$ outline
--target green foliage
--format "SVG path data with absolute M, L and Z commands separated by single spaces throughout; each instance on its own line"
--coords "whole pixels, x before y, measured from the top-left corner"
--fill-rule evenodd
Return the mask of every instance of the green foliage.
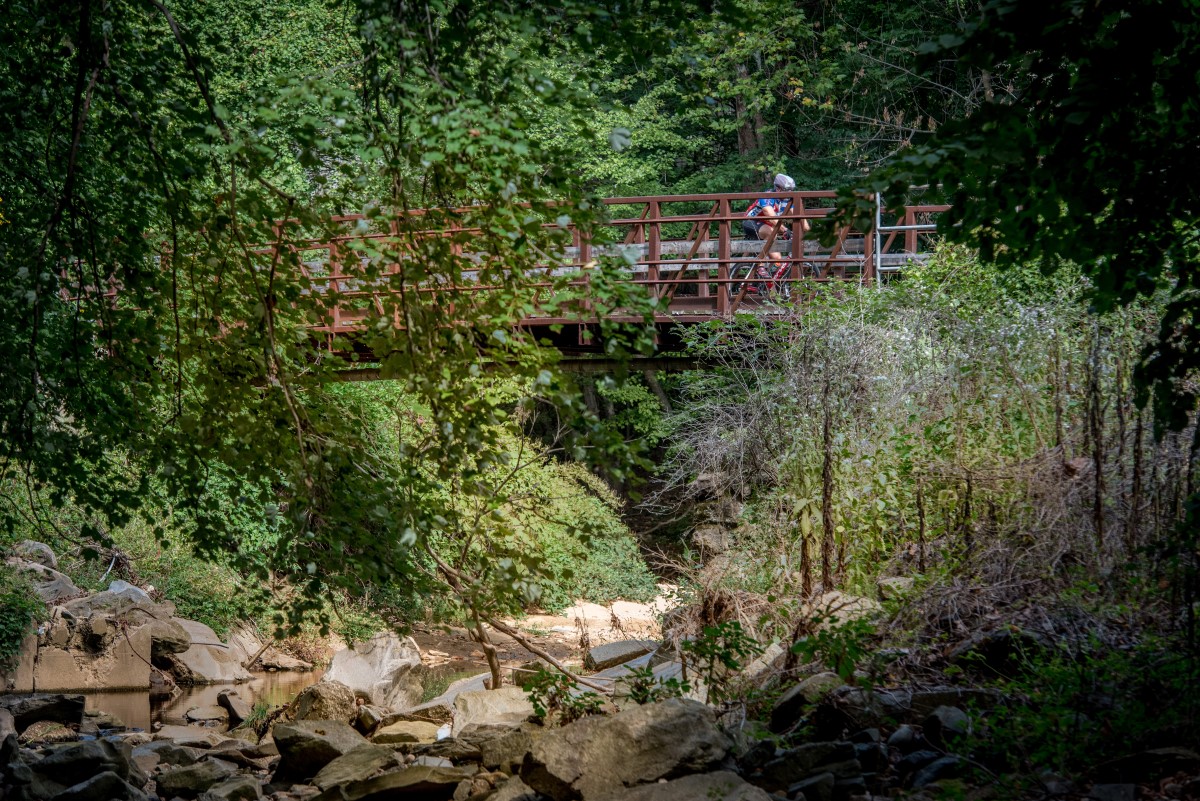
M 532 677 L 527 687 L 529 699 L 534 709 L 534 716 L 545 725 L 566 725 L 587 716 L 601 714 L 604 701 L 596 692 L 582 690 L 565 674 L 539 667 Z
M 1152 637 L 1129 648 L 1103 646 L 1094 640 L 1078 648 L 1053 650 L 1027 656 L 1022 675 L 999 686 L 1012 701 L 976 718 L 980 723 L 969 746 L 1003 770 L 1005 783 L 1021 783 L 1025 777 L 1049 770 L 1062 775 L 1083 775 L 1103 762 L 1171 742 L 1188 742 L 1196 736 L 1200 711 L 1192 688 L 1200 678 L 1200 665 L 1179 651 L 1179 644 Z
M 46 615 L 46 607 L 23 572 L 11 566 L 0 564 L 0 669 L 8 669 L 13 665 L 20 652 L 21 645 L 26 636 L 33 632 L 37 622 Z
M 1185 54 L 1193 53 L 1200 26 L 1193 9 L 1185 4 L 1154 1 L 1130 5 L 1113 0 L 1105 2 L 992 0 L 957 30 L 924 44 L 923 74 L 934 78 L 953 59 L 961 72 L 976 71 L 992 80 L 987 100 L 972 113 L 943 125 L 926 141 L 841 195 L 840 207 L 864 222 L 870 215 L 869 193 L 882 190 L 895 203 L 915 184 L 941 185 L 954 205 L 938 224 L 946 237 L 978 247 L 983 260 L 1008 268 L 1037 263 L 1048 272 L 1075 263 L 1090 277 L 1095 306 L 1103 312 L 1167 288 L 1172 296 L 1163 312 L 1157 342 L 1147 349 L 1138 376 L 1154 385 L 1156 424 L 1177 430 L 1186 426 L 1197 399 L 1196 383 L 1188 378 L 1200 363 L 1200 330 L 1187 323 L 1195 313 L 1200 282 L 1200 255 L 1195 234 L 1200 215 L 1196 160 L 1197 130 L 1190 122 L 1199 110 L 1196 77 Z
M 799 655 L 807 662 L 819 662 L 849 684 L 856 683 L 855 673 L 861 663 L 873 654 L 873 639 L 876 632 L 876 625 L 864 617 L 852 617 L 840 622 L 835 614 L 817 614 L 810 621 L 808 627 L 811 633 L 798 639 L 791 647 L 792 652 Z
M 663 681 L 655 676 L 653 668 L 647 666 L 640 668 L 631 668 L 622 679 L 626 686 L 626 691 L 630 700 L 639 705 L 654 703 L 671 698 L 683 697 L 692 689 L 688 679 L 672 677 Z
M 738 621 L 728 621 L 711 626 L 706 626 L 697 638 L 683 641 L 680 645 L 685 665 L 691 665 L 703 680 L 707 702 L 718 703 L 730 700 L 733 695 L 733 679 L 736 673 L 753 658 L 761 654 L 763 649 L 756 639 L 743 629 Z

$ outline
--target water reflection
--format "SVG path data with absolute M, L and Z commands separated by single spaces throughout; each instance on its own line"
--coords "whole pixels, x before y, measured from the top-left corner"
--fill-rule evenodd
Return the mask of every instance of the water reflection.
M 237 685 L 210 685 L 181 688 L 181 693 L 173 698 L 156 699 L 152 702 L 147 692 L 106 692 L 85 694 L 85 711 L 97 710 L 116 715 L 126 726 L 150 730 L 153 723 L 182 724 L 187 722 L 184 716 L 189 708 L 216 705 L 219 692 L 233 688 L 251 705 L 262 699 L 272 706 L 286 705 L 303 689 L 319 680 L 325 671 L 315 670 L 306 672 L 283 671 L 254 673 L 252 681 Z

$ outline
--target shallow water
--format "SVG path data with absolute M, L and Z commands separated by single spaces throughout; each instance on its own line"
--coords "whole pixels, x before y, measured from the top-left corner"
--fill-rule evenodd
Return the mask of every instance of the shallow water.
M 192 707 L 217 705 L 217 695 L 224 690 L 235 689 L 250 705 L 262 699 L 273 706 L 281 706 L 290 702 L 300 691 L 319 680 L 325 671 L 319 669 L 310 671 L 255 672 L 250 682 L 234 685 L 230 684 L 181 687 L 181 692 L 176 697 L 152 700 L 147 692 L 105 692 L 85 693 L 85 710 L 99 710 L 116 716 L 128 727 L 150 730 L 153 723 L 184 724 L 186 711 Z

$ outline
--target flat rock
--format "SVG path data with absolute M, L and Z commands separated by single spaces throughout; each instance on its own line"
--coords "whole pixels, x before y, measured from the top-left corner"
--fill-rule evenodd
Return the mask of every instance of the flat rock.
M 374 778 L 333 787 L 316 796 L 312 801 L 398 801 L 409 797 L 414 801 L 448 801 L 453 798 L 457 787 L 463 781 L 472 777 L 476 771 L 459 768 L 444 768 L 424 766 L 416 766 L 391 772 Z
M 692 775 L 661 783 L 648 784 L 620 791 L 605 798 L 613 801 L 771 801 L 771 797 L 761 789 L 750 784 L 734 773 L 725 771 Z
M 320 770 L 311 783 L 323 791 L 337 785 L 368 779 L 378 772 L 398 767 L 400 763 L 396 756 L 394 749 L 385 746 L 367 743 L 359 746 L 331 761 Z
M 596 671 L 614 667 L 651 652 L 658 647 L 658 643 L 651 640 L 626 640 L 606 644 L 595 647 L 589 650 L 584 659 L 584 665 L 588 670 Z
M 770 791 L 782 790 L 815 774 L 833 772 L 830 766 L 843 764 L 853 760 L 856 765 L 854 744 L 843 741 L 806 743 L 785 751 L 769 762 L 763 767 L 760 778 L 755 780 L 759 785 Z
M 432 743 L 436 741 L 440 727 L 436 723 L 405 721 L 399 721 L 377 729 L 371 738 L 372 743 L 387 744 L 416 743 Z
M 210 729 L 183 725 L 164 725 L 154 736 L 154 741 L 170 740 L 178 745 L 187 747 L 207 750 L 219 744 L 224 738 Z
M 273 778 L 273 782 L 308 780 L 335 759 L 366 743 L 366 739 L 343 721 L 308 721 L 294 721 L 289 724 L 279 723 L 274 726 L 273 733 L 274 741 L 280 752 L 280 761 Z
M 132 748 L 127 744 L 105 740 L 91 740 L 55 747 L 40 760 L 30 766 L 32 771 L 40 776 L 47 782 L 65 788 L 73 787 L 105 772 L 112 772 L 122 780 L 139 785 L 144 783 L 145 777 L 131 761 Z
M 634 707 L 608 717 L 591 717 L 571 723 L 549 736 L 537 740 L 521 768 L 521 780 L 537 791 L 557 801 L 581 798 L 588 801 L 616 793 L 623 788 L 681 774 L 700 773 L 718 766 L 729 752 L 730 740 L 716 726 L 714 710 L 700 703 L 682 699 L 671 699 L 660 703 Z
M 192 722 L 204 723 L 218 721 L 223 722 L 229 720 L 229 715 L 228 710 L 221 706 L 202 706 L 188 709 L 185 713 L 185 718 Z
M 486 801 L 539 801 L 539 797 L 536 792 L 522 782 L 519 777 L 513 776 L 499 786 L 495 794 L 489 797 Z
M 357 643 L 351 648 L 336 652 L 322 681 L 337 681 L 349 687 L 355 694 L 365 697 L 373 704 L 400 709 L 409 707 L 419 702 L 422 694 L 421 682 L 413 670 L 422 664 L 419 646 L 409 637 L 402 638 L 390 632 L 380 632 L 364 641 Z
M 451 735 L 456 736 L 472 727 L 489 725 L 516 728 L 534 714 L 533 707 L 525 691 L 518 687 L 503 687 L 496 690 L 483 690 L 460 693 L 454 700 L 454 717 Z
M 772 732 L 781 733 L 795 725 L 807 710 L 827 695 L 845 684 L 844 680 L 837 674 L 832 672 L 822 672 L 806 678 L 786 691 L 775 704 L 771 713 L 769 728 Z

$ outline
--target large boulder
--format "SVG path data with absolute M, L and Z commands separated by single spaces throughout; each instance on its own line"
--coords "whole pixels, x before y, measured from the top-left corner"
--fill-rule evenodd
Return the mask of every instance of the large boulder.
M 84 709 L 84 696 L 40 693 L 27 695 L 0 695 L 0 708 L 11 713 L 18 734 L 33 723 L 41 721 L 52 721 L 60 723 L 78 725 L 82 720 Z
M 104 772 L 112 772 L 124 781 L 139 787 L 145 783 L 146 777 L 131 759 L 132 748 L 128 744 L 109 739 L 100 739 L 55 746 L 41 759 L 29 766 L 35 775 L 35 785 L 40 787 L 42 793 L 51 795 L 84 782 Z
M 114 634 L 120 627 L 131 630 L 141 627 L 149 628 L 152 657 L 157 658 L 168 654 L 181 653 L 191 647 L 192 640 L 188 633 L 174 618 L 175 606 L 171 602 L 154 603 L 144 591 L 122 581 L 111 583 L 109 590 L 74 599 L 63 604 L 64 611 L 77 620 L 89 620 L 89 627 L 94 629 L 93 621 L 110 621 Z
M 552 737 L 543 737 L 535 742 L 521 769 L 521 779 L 532 788 L 556 801 L 595 801 L 621 792 L 624 788 L 689 774 L 706 772 L 716 767 L 725 759 L 731 744 L 729 738 L 717 728 L 713 709 L 697 702 L 681 699 L 672 700 L 628 709 L 610 717 L 589 717 L 564 727 Z
M 262 789 L 260 783 L 251 776 L 240 775 L 229 778 L 212 786 L 200 796 L 200 801 L 255 801 L 262 798 Z
M 252 677 L 241 665 L 236 657 L 208 626 L 198 622 L 177 618 L 176 622 L 186 631 L 190 639 L 190 645 L 184 652 L 164 655 L 164 659 L 170 666 L 178 683 L 186 685 L 225 684 L 249 681 Z
M 432 743 L 436 741 L 440 727 L 435 723 L 412 721 L 398 721 L 380 728 L 370 737 L 373 743 L 392 745 L 407 743 Z
M 346 685 L 356 694 L 377 705 L 401 709 L 410 707 L 419 702 L 422 694 L 422 686 L 418 675 L 414 670 L 422 664 L 420 650 L 411 637 L 401 638 L 392 633 L 384 632 L 356 644 L 351 648 L 336 652 L 322 681 L 336 681 Z
M 519 687 L 503 687 L 496 690 L 481 690 L 460 693 L 454 700 L 454 716 L 451 734 L 455 736 L 474 727 L 485 726 L 502 726 L 516 728 L 534 714 L 534 710 L 526 692 Z
M 337 758 L 368 742 L 346 722 L 329 720 L 321 721 L 307 720 L 288 724 L 278 723 L 273 727 L 273 737 L 280 754 L 280 761 L 273 779 L 276 784 L 285 781 L 302 781 L 312 778 L 323 768 Z
M 356 715 L 356 696 L 352 689 L 338 680 L 324 680 L 306 688 L 295 698 L 290 707 L 292 716 L 297 720 L 337 720 L 349 723 Z

